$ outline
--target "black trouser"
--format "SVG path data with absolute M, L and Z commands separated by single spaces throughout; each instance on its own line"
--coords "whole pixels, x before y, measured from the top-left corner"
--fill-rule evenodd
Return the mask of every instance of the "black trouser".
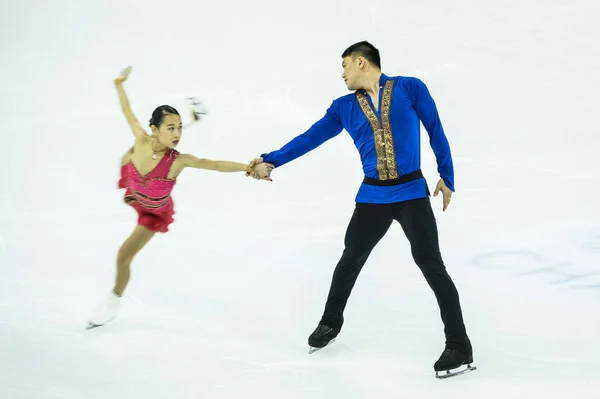
M 348 299 L 360 272 L 372 250 L 385 234 L 394 220 L 398 221 L 410 243 L 413 258 L 435 295 L 439 306 L 446 339 L 446 347 L 463 351 L 470 352 L 471 346 L 464 324 L 457 290 L 446 270 L 439 249 L 437 225 L 429 197 L 392 204 L 373 204 L 357 203 L 345 235 L 345 249 L 334 271 L 330 290 L 321 323 L 340 330 L 343 324 L 343 313 Z

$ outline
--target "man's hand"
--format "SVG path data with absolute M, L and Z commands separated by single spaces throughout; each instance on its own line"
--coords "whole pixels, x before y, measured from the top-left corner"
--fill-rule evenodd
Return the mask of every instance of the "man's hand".
M 441 191 L 443 195 L 443 211 L 445 211 L 448 207 L 451 200 L 452 192 L 445 184 L 442 178 L 438 182 L 435 190 L 433 196 L 436 197 L 439 193 Z
M 250 162 L 250 166 L 254 169 L 251 173 L 246 173 L 246 176 L 250 176 L 257 180 L 262 180 L 273 181 L 270 177 L 270 172 L 274 169 L 274 165 L 269 163 L 265 163 L 262 157 L 259 157 L 254 159 Z
M 274 167 L 272 164 L 266 163 L 262 163 L 255 165 L 253 168 L 253 177 L 257 180 L 263 180 L 272 181 L 271 177 L 270 179 L 270 174 Z
M 250 166 L 254 167 L 256 165 L 264 162 L 264 159 L 261 157 L 257 157 L 259 158 L 254 158 L 254 159 L 250 161 Z

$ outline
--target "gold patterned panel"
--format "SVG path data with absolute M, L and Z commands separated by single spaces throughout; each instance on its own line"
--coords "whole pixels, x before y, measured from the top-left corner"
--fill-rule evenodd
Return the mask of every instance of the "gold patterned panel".
M 398 177 L 395 159 L 395 153 L 390 120 L 390 110 L 392 93 L 394 84 L 394 80 L 388 80 L 385 85 L 382 97 L 381 111 L 383 123 L 382 125 L 371 107 L 365 94 L 360 91 L 356 91 L 357 100 L 363 112 L 370 123 L 373 131 L 377 162 L 377 169 L 380 180 L 386 180 Z
M 373 131 L 374 139 L 374 144 L 376 152 L 377 165 L 376 166 L 380 180 L 387 180 L 387 174 L 385 160 L 385 153 L 383 137 L 383 130 L 376 115 L 370 106 L 367 98 L 364 93 L 357 91 L 356 94 L 358 102 L 363 112 L 370 123 Z
M 385 147 L 385 151 L 387 163 L 387 167 L 390 179 L 398 178 L 398 173 L 395 158 L 395 153 L 392 129 L 391 128 L 390 117 L 391 99 L 395 80 L 388 80 L 385 85 L 382 101 L 382 110 L 383 138 Z

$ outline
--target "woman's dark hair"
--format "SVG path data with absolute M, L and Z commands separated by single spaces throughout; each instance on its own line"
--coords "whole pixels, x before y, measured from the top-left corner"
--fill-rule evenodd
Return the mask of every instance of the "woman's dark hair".
M 153 126 L 159 127 L 165 115 L 170 114 L 172 114 L 179 115 L 178 111 L 174 108 L 168 105 L 164 105 L 157 107 L 152 114 L 152 116 L 149 122 L 149 126 L 155 125 Z

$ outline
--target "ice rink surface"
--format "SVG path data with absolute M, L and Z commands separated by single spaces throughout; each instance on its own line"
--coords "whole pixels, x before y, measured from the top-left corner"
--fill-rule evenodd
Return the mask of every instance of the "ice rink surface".
M 2 140 L 0 207 L 0 399 L 114 399 L 329 398 L 592 399 L 600 397 L 600 301 L 599 132 L 600 5 L 597 0 L 416 1 L 180 1 L 6 1 L 0 14 L 0 128 Z M 434 379 L 433 364 L 443 349 L 443 331 L 435 298 L 412 259 L 400 226 L 395 224 L 369 257 L 347 306 L 344 328 L 333 346 L 308 356 L 307 337 L 318 324 L 362 176 L 358 153 L 346 132 L 301 158 L 273 172 L 273 183 L 257 182 L 241 175 L 191 170 L 181 174 L 174 195 L 177 214 L 170 233 L 155 237 L 136 259 L 121 315 L 111 325 L 85 332 L 86 319 L 112 287 L 117 249 L 134 228 L 137 215 L 123 203 L 117 184 L 120 158 L 133 143 L 112 82 L 124 66 L 134 66 L 125 87 L 137 117 L 145 124 L 156 106 L 167 103 L 185 112 L 185 97 L 193 95 L 205 102 L 210 115 L 185 132 L 178 149 L 202 157 L 244 162 L 281 146 L 319 120 L 333 99 L 348 93 L 341 77 L 341 52 L 352 43 L 367 39 L 380 49 L 384 74 L 420 77 L 428 86 L 437 104 L 454 157 L 456 189 L 449 211 L 441 212 L 441 197 L 433 199 L 444 261 L 459 290 L 478 371 L 444 381 Z M 422 167 L 431 190 L 437 181 L 435 159 L 422 128 Z

